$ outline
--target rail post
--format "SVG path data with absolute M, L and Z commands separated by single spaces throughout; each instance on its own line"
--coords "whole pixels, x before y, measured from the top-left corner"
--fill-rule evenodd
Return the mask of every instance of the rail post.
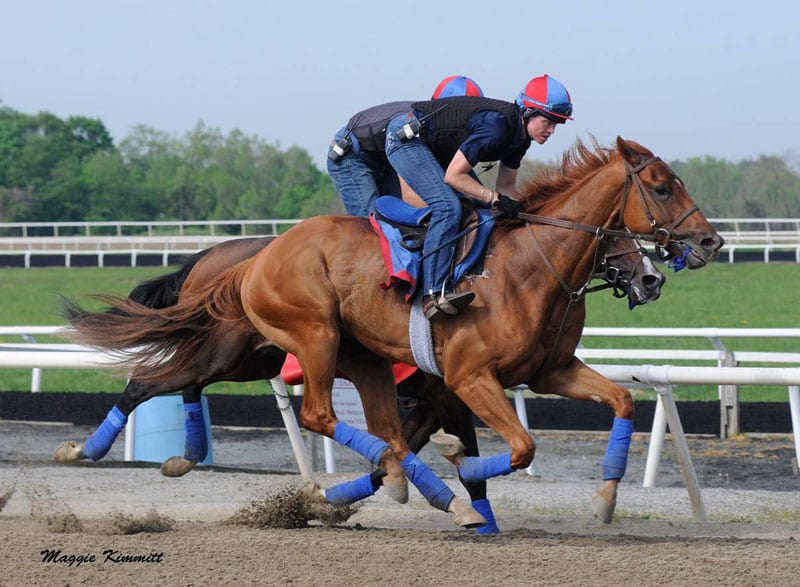
M 673 442 L 676 446 L 678 460 L 681 466 L 684 477 L 686 483 L 695 520 L 704 521 L 706 517 L 696 473 L 692 462 L 684 432 L 672 392 L 672 385 L 665 385 L 657 384 L 652 387 L 658 394 L 661 403 L 664 409 L 665 418 L 670 430 Z
M 735 385 L 719 385 L 719 391 L 721 416 L 720 437 L 724 439 L 730 438 L 736 436 L 740 433 L 739 386 Z M 725 367 L 737 367 L 738 365 L 733 352 L 726 350 L 720 361 L 720 366 Z

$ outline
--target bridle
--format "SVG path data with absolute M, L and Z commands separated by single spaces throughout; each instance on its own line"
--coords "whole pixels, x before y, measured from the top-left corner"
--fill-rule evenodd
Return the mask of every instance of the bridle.
M 592 234 L 598 239 L 609 237 L 632 239 L 636 244 L 636 249 L 617 253 L 611 256 L 629 254 L 637 250 L 642 251 L 640 241 L 652 242 L 668 254 L 661 259 L 669 259 L 672 254 L 668 251 L 673 244 L 683 246 L 681 242 L 672 239 L 672 232 L 699 208 L 695 205 L 682 212 L 678 218 L 662 227 L 657 223 L 649 205 L 646 190 L 639 175 L 642 170 L 655 163 L 661 161 L 660 157 L 654 156 L 633 167 L 625 160 L 626 176 L 622 191 L 622 197 L 619 215 L 619 223 L 624 229 L 614 229 L 577 223 L 572 221 L 526 213 L 519 213 L 517 218 L 526 221 L 537 251 L 562 288 L 567 292 L 569 300 L 565 309 L 551 350 L 541 367 L 542 368 L 550 362 L 557 347 L 570 309 L 590 291 L 589 284 L 602 266 L 608 260 L 609 255 L 604 256 L 602 262 L 598 262 L 596 249 L 592 275 L 576 290 L 572 290 L 554 267 L 537 238 L 532 225 L 541 224 L 586 232 Z M 654 231 L 650 234 L 633 233 L 627 228 L 624 221 L 624 214 L 632 187 L 635 185 L 650 226 Z M 618 272 L 611 286 L 605 287 L 613 287 L 619 277 Z M 624 297 L 624 293 L 617 297 Z M 600 278 L 608 280 L 605 276 Z
M 667 254 L 658 253 L 662 260 L 670 259 L 673 254 L 669 252 L 673 245 L 682 245 L 681 241 L 672 239 L 672 234 L 686 219 L 699 210 L 698 206 L 694 205 L 687 209 L 676 219 L 662 226 L 657 223 L 649 205 L 646 190 L 639 175 L 641 171 L 654 163 L 661 161 L 660 157 L 654 156 L 633 167 L 625 160 L 626 176 L 622 191 L 622 197 L 619 215 L 619 223 L 625 229 L 615 229 L 583 224 L 561 219 L 520 212 L 517 217 L 530 223 L 548 225 L 587 232 L 598 237 L 605 236 L 641 240 L 655 243 L 656 248 Z M 624 214 L 633 185 L 635 186 L 651 228 L 654 231 L 650 234 L 633 233 L 627 229 L 624 222 Z
M 697 205 L 687 208 L 678 218 L 663 226 L 658 225 L 648 203 L 645 193 L 645 188 L 639 175 L 641 171 L 653 163 L 661 161 L 660 157 L 654 156 L 633 167 L 626 160 L 626 176 L 619 216 L 619 224 L 624 226 L 624 212 L 631 189 L 631 184 L 635 185 L 650 226 L 654 231 L 651 237 L 640 236 L 639 239 L 654 242 L 658 256 L 663 260 L 667 260 L 675 256 L 670 251 L 671 245 L 675 244 L 682 245 L 681 241 L 672 240 L 672 232 L 690 216 L 699 210 Z
M 595 269 L 590 281 L 597 279 L 603 280 L 605 283 L 585 288 L 583 293 L 587 294 L 612 288 L 612 295 L 618 299 L 626 297 L 634 273 L 647 255 L 647 251 L 638 240 L 634 240 L 630 248 L 611 252 L 607 251 Z M 639 259 L 626 273 L 619 268 L 610 262 L 614 258 L 622 257 L 635 253 L 639 253 Z

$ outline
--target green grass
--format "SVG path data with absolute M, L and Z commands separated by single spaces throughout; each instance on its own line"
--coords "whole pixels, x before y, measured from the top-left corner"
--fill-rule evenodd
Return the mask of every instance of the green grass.
M 733 265 L 718 263 L 699 271 L 669 272 L 661 300 L 629 311 L 625 300 L 616 300 L 607 292 L 594 293 L 587 297 L 587 326 L 628 327 L 716 327 L 749 328 L 800 327 L 800 309 L 797 302 L 800 289 L 800 265 L 787 263 L 748 263 Z M 0 325 L 56 325 L 65 323 L 59 313 L 61 295 L 76 299 L 90 307 L 98 307 L 81 295 L 96 292 L 126 294 L 141 281 L 173 270 L 157 267 L 146 268 L 0 269 Z M 44 391 L 121 391 L 125 380 L 102 371 L 49 370 L 44 372 L 42 385 Z M 589 348 L 653 348 L 712 349 L 711 343 L 703 339 L 657 338 L 644 339 L 586 337 L 583 342 Z M 726 346 L 734 350 L 799 352 L 800 342 L 796 339 L 725 339 Z M 0 369 L 0 390 L 26 390 L 30 388 L 30 370 Z M 742 399 L 754 401 L 786 401 L 786 388 L 742 387 Z M 216 383 L 208 392 L 249 394 L 262 393 L 266 387 L 262 381 L 245 384 Z M 675 395 L 680 399 L 716 399 L 716 387 L 678 388 Z M 0 337 L 3 342 L 20 342 L 19 337 Z M 39 342 L 53 341 L 40 336 Z M 639 392 L 638 397 L 653 397 Z
M 660 266 L 668 277 L 659 301 L 629 311 L 624 301 L 615 301 L 603 292 L 592 294 L 587 299 L 587 326 L 622 327 L 705 327 L 728 328 L 769 328 L 800 327 L 800 306 L 797 302 L 800 289 L 800 266 L 792 263 L 746 263 L 738 264 L 716 263 L 701 270 L 675 273 Z M 583 344 L 588 348 L 629 348 L 714 350 L 711 342 L 701 338 L 619 338 L 583 337 Z M 725 338 L 723 342 L 729 350 L 777 352 L 800 352 L 800 339 Z M 741 399 L 747 401 L 787 401 L 786 388 L 747 386 L 740 388 Z M 676 397 L 683 400 L 711 400 L 717 398 L 716 386 L 675 388 Z M 654 398 L 654 392 L 635 392 L 636 397 Z M 670 361 L 676 364 L 701 365 L 709 363 L 686 361 Z

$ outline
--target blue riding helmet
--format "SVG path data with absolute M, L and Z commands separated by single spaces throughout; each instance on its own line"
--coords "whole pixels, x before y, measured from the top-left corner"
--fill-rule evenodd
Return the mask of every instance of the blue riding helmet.
M 561 83 L 548 75 L 543 75 L 530 80 L 518 95 L 516 103 L 523 111 L 523 117 L 527 119 L 534 114 L 539 114 L 556 123 L 564 123 L 568 120 L 572 120 L 573 105 L 568 91 Z
M 433 100 L 450 97 L 459 96 L 474 96 L 481 97 L 485 95 L 479 85 L 473 79 L 463 76 L 453 75 L 442 80 L 437 86 L 432 96 Z

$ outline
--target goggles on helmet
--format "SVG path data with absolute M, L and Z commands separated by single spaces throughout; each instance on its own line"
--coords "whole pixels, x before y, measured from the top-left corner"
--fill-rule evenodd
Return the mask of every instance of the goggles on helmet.
M 573 110 L 573 106 L 570 102 L 547 104 L 533 99 L 522 93 L 520 95 L 520 100 L 525 106 L 533 105 L 548 113 L 565 118 L 569 118 L 572 114 Z

